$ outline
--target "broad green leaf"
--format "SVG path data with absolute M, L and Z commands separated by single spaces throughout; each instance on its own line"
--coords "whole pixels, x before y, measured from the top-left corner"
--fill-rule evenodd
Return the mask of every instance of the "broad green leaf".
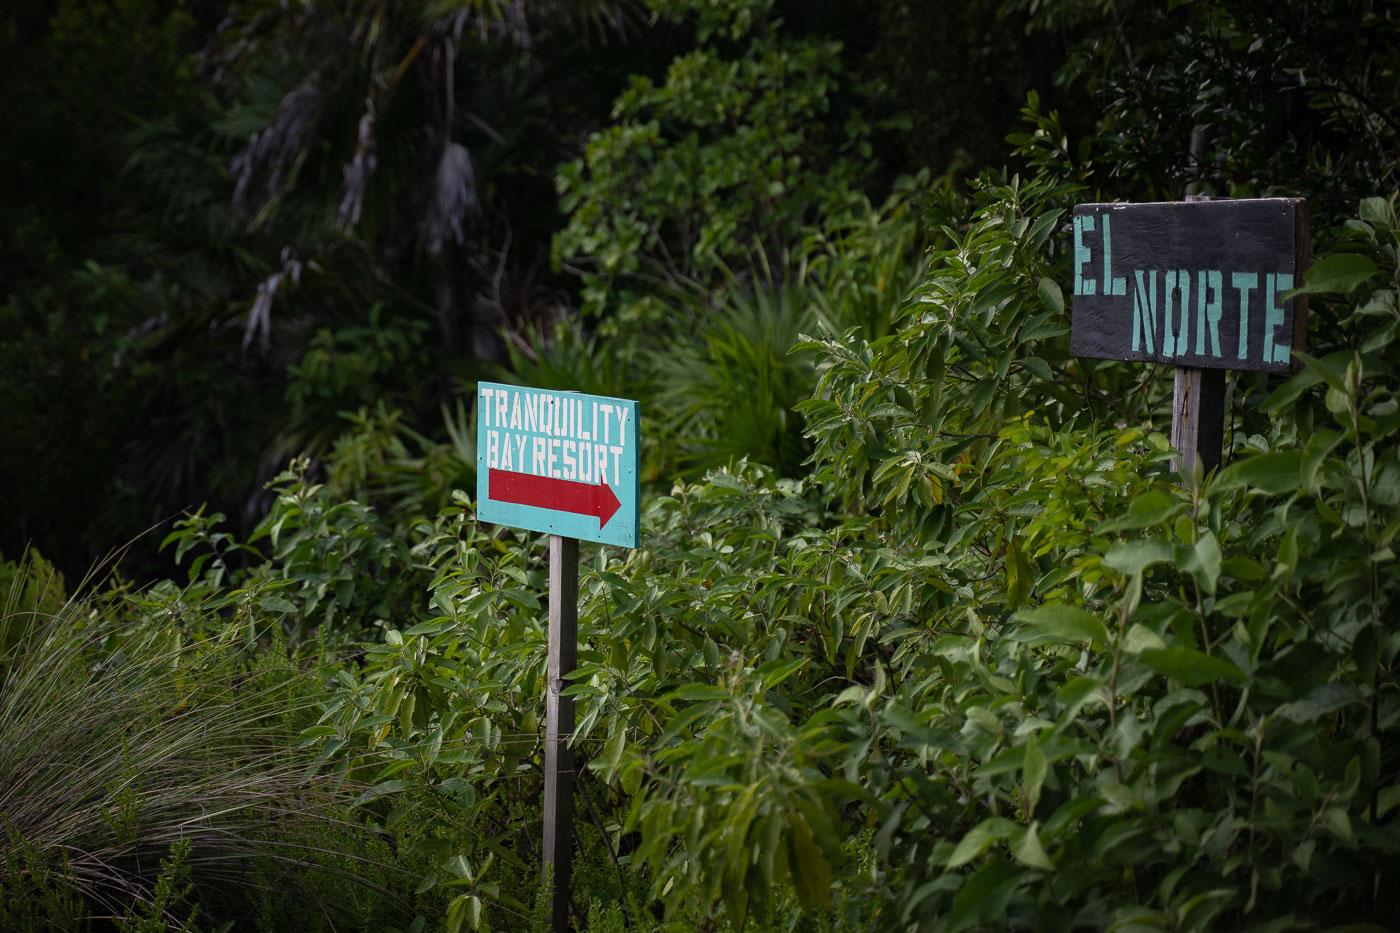
M 1037 291 L 1039 297 L 1046 306 L 1058 314 L 1064 314 L 1064 303 L 1063 294 L 1058 284 L 1048 277 L 1041 277 L 1038 282 Z
M 1052 380 L 1054 376 L 1049 364 L 1039 357 L 1031 356 L 1020 359 L 1020 363 L 1024 369 L 1030 372 L 1038 378 L 1047 381 Z
M 884 722 L 902 732 L 912 744 L 922 743 L 928 745 L 936 744 L 936 737 L 930 728 L 906 707 L 891 699 L 882 712 L 881 718 Z
M 1348 704 L 1362 702 L 1356 687 L 1341 682 L 1332 682 L 1321 686 L 1311 691 L 1306 697 L 1284 705 L 1279 710 L 1280 715 L 1296 722 L 1311 722 Z
M 603 781 L 610 783 L 616 772 L 626 744 L 626 730 L 619 722 L 613 735 L 606 743 L 603 754 Z
M 968 832 L 958 844 L 948 859 L 947 868 L 952 869 L 965 864 L 978 856 L 994 841 L 1007 838 L 1016 827 L 1012 821 L 1001 817 L 991 817 L 984 820 Z
M 1260 405 L 1260 410 L 1267 414 L 1271 414 L 1283 409 L 1294 401 L 1304 392 L 1321 381 L 1317 373 L 1307 368 L 1294 375 L 1268 395 Z M 1305 354 L 1297 353 L 1300 358 Z
M 354 805 L 360 805 L 383 795 L 399 792 L 413 786 L 415 782 L 411 780 L 401 779 L 394 779 L 377 784 L 364 792 L 354 801 Z
M 731 694 L 726 688 L 715 685 L 693 683 L 681 685 L 673 695 L 680 699 L 695 702 L 718 701 L 730 698 Z
M 330 725 L 316 725 L 303 730 L 299 735 L 298 739 L 301 746 L 312 744 L 320 739 L 331 736 L 336 735 L 338 731 L 337 727 Z
M 1010 847 L 1012 855 L 1020 862 L 1030 867 L 1053 871 L 1056 867 L 1043 848 L 1038 835 L 1038 824 L 1033 822 L 1029 827 L 1023 828 L 1019 827 L 1012 833 Z
M 1377 794 L 1378 808 L 1377 816 L 1381 817 L 1385 815 L 1398 804 L 1400 804 L 1400 785 L 1391 785 L 1390 787 L 1382 788 Z
M 297 608 L 294 604 L 285 598 L 273 596 L 259 598 L 258 603 L 259 607 L 267 611 L 283 613 L 295 612 Z
M 463 894 L 457 896 L 449 903 L 444 921 L 443 928 L 447 933 L 459 933 L 465 922 L 471 930 L 479 930 L 482 910 L 482 901 L 478 895 L 470 894 Z
M 995 925 L 999 920 L 1003 920 L 1007 905 L 1022 880 L 1031 877 L 1025 868 L 1004 859 L 995 859 L 965 882 L 954 897 L 947 930 L 953 933 L 969 928 L 983 928 Z
M 417 693 L 411 690 L 406 692 L 399 706 L 398 711 L 400 734 L 406 741 L 411 735 L 413 730 L 413 718 L 417 700 Z
M 1008 539 L 1005 563 L 1007 582 L 1007 599 L 1009 608 L 1015 608 L 1021 604 L 1029 593 L 1033 584 L 1033 574 L 1029 560 L 1025 553 L 1020 536 L 1015 534 Z
M 1105 522 L 1098 527 L 1097 532 L 1101 534 L 1121 530 L 1132 530 L 1159 525 L 1187 506 L 1183 499 L 1175 499 L 1161 490 L 1151 490 L 1134 498 L 1126 513 Z
M 1027 814 L 1033 814 L 1038 803 L 1042 787 L 1047 771 L 1047 763 L 1036 736 L 1032 733 L 1026 740 L 1022 780 L 1027 803 Z
M 1212 531 L 1206 530 L 1199 538 L 1194 547 L 1181 549 L 1181 555 L 1177 563 L 1180 569 L 1195 576 L 1206 592 L 1211 595 L 1215 594 L 1222 564 L 1222 555 L 1218 540 Z
M 1135 654 L 1147 650 L 1166 647 L 1165 641 L 1153 631 L 1145 625 L 1135 623 L 1130 626 L 1123 639 L 1122 646 L 1125 651 Z
M 1319 825 L 1326 829 L 1342 842 L 1349 843 L 1353 840 L 1353 833 L 1351 821 L 1345 809 L 1341 807 L 1330 807 L 1321 814 Z
M 1339 432 L 1329 429 L 1323 429 L 1316 432 L 1309 438 L 1301 464 L 1301 482 L 1304 488 L 1312 492 L 1317 492 L 1317 477 L 1320 469 L 1334 447 L 1343 439 Z
M 1274 494 L 1280 494 L 1296 490 L 1301 482 L 1302 451 L 1274 451 L 1252 456 L 1228 467 L 1219 474 L 1218 488 L 1226 490 L 1244 486 Z
M 1125 542 L 1115 545 L 1102 560 L 1104 564 L 1128 576 L 1133 576 L 1156 564 L 1170 562 L 1173 558 L 1173 546 L 1167 542 L 1157 539 L 1145 539 Z
M 1347 295 L 1370 279 L 1379 274 L 1379 269 L 1369 257 L 1354 253 L 1336 253 L 1318 260 L 1309 267 L 1301 287 L 1285 294 L 1316 294 L 1321 293 Z
M 1382 231 L 1394 231 L 1397 227 L 1397 217 L 1394 209 L 1386 198 L 1378 197 L 1369 197 L 1361 200 L 1359 207 L 1359 218 Z
M 790 868 L 794 876 L 800 901 L 805 905 L 830 909 L 833 868 L 815 839 L 811 827 L 799 813 L 793 813 L 789 819 Z
M 760 667 L 758 672 L 763 678 L 763 687 L 765 691 L 772 689 L 808 664 L 808 658 L 801 658 L 784 660 L 780 658 L 767 663 Z
M 1039 607 L 1014 613 L 1013 619 L 1030 625 L 1038 630 L 1059 640 L 1072 643 L 1090 641 L 1102 648 L 1109 640 L 1107 629 L 1097 617 L 1082 608 L 1061 604 Z
M 1093 699 L 1104 684 L 1096 677 L 1085 675 L 1073 679 L 1064 684 L 1058 691 L 1059 701 L 1065 708 L 1061 718 L 1076 716 L 1081 708 Z M 1097 698 L 1102 700 L 1102 694 Z
M 1180 645 L 1167 648 L 1146 650 L 1140 653 L 1138 660 L 1172 679 L 1189 686 L 1200 686 L 1222 679 L 1243 682 L 1246 678 L 1242 671 L 1231 662 Z
M 1300 351 L 1295 351 L 1295 355 L 1305 366 L 1307 370 L 1339 393 L 1346 394 L 1346 382 L 1345 377 L 1346 369 L 1353 358 L 1350 352 L 1340 351 L 1319 359 Z
M 469 862 L 464 854 L 459 853 L 448 859 L 444 866 L 457 878 L 469 881 L 474 880 L 474 873 Z

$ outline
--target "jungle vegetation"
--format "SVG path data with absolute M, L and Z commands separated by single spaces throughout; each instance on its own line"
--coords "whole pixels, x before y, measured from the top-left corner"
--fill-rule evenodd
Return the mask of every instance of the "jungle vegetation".
M 0 555 L 0 930 L 538 930 L 546 555 L 542 536 L 476 521 L 474 385 L 481 378 L 641 400 L 643 546 L 581 548 L 574 920 L 587 931 L 1383 930 L 1400 911 L 1400 692 L 1397 688 L 1400 493 L 1400 8 L 1371 0 L 969 0 L 961 5 L 883 0 L 12 0 L 0 14 Z M 1296 375 L 1230 374 L 1223 468 L 1181 476 L 1170 465 L 1171 369 L 1071 356 L 1070 208 L 1081 202 L 1182 197 L 1305 197 L 1312 227 L 1308 346 Z

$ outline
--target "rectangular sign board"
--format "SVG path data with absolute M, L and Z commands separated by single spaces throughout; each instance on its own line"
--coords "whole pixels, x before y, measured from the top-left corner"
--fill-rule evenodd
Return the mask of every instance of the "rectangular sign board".
M 636 549 L 639 535 L 638 402 L 630 400 L 482 382 L 478 387 L 477 474 L 477 516 L 484 521 L 590 541 Z
M 1306 296 L 1281 301 L 1279 295 L 1299 285 L 1307 264 L 1307 214 L 1304 200 L 1282 198 L 1125 204 L 1096 203 L 1073 208 L 1073 307 L 1071 351 L 1074 356 L 1113 360 L 1166 362 L 1180 367 L 1285 372 L 1297 369 L 1290 351 L 1306 349 Z

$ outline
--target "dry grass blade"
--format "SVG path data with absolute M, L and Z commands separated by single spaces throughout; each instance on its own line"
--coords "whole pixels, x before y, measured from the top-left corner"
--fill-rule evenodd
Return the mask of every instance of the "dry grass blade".
M 295 747 L 295 708 L 307 673 L 250 660 L 235 637 L 194 639 L 173 631 L 128 630 L 86 602 L 71 601 L 53 617 L 28 627 L 29 644 L 0 663 L 0 816 L 10 845 L 23 844 L 78 892 L 92 910 L 113 914 L 149 901 L 161 861 L 177 842 L 190 845 L 192 879 L 201 890 L 260 884 L 256 865 L 313 866 L 357 878 L 357 863 L 382 874 L 353 839 L 361 827 L 339 816 L 356 790 L 337 785 L 331 777 L 310 775 L 308 753 Z M 0 890 L 16 888 L 15 862 L 0 860 Z

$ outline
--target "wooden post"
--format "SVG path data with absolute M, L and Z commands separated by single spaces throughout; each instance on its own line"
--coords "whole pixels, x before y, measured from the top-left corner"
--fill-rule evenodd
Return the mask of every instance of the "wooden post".
M 576 667 L 577 642 L 578 540 L 574 538 L 551 534 L 549 546 L 549 604 L 547 666 L 547 715 L 545 745 L 545 767 L 543 857 L 545 866 L 552 866 L 551 929 L 554 933 L 568 933 L 573 826 L 573 795 L 574 777 L 573 754 L 567 742 L 574 729 L 574 706 L 572 697 L 561 695 L 568 684 L 566 678 Z
M 1171 434 L 1171 444 L 1179 453 L 1173 460 L 1174 468 L 1185 477 L 1189 477 L 1199 462 L 1204 474 L 1219 466 L 1222 461 L 1225 383 L 1223 370 L 1175 367 Z M 1191 141 L 1192 158 L 1199 163 L 1204 161 L 1204 134 L 1193 133 Z M 1199 184 L 1193 181 L 1185 200 L 1189 202 L 1212 200 L 1209 196 L 1194 194 Z
M 1225 383 L 1224 370 L 1175 367 L 1175 375 L 1171 439 L 1172 446 L 1179 452 L 1173 462 L 1176 469 L 1185 476 L 1189 476 L 1199 462 L 1204 474 L 1219 466 L 1222 459 Z

